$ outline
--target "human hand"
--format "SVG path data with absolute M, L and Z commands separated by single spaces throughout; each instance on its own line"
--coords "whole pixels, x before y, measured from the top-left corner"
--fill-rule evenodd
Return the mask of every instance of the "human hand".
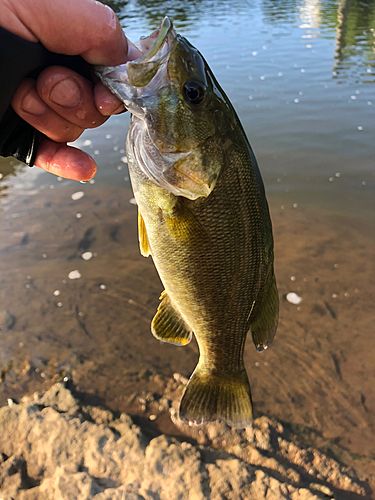
M 39 144 L 35 164 L 39 167 L 62 177 L 77 180 L 89 180 L 95 175 L 97 167 L 94 161 L 87 153 L 66 144 L 77 139 L 86 128 L 94 128 L 105 122 L 109 116 L 124 110 L 123 104 L 98 81 L 95 85 L 70 69 L 59 66 L 50 66 L 39 75 L 37 80 L 25 79 L 18 88 L 12 100 L 12 107 L 20 117 L 44 134 Z M 117 65 L 138 57 L 138 50 L 126 38 L 113 11 L 108 7 L 94 0 L 8 0 L 0 0 L 1 15 L 0 26 L 25 39 L 34 42 L 40 41 L 44 47 L 52 52 L 69 55 L 79 55 L 89 63 L 95 65 Z

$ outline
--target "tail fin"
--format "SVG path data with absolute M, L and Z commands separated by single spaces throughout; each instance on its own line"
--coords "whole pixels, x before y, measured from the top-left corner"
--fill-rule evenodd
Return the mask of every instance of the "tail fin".
M 179 415 L 180 419 L 189 425 L 198 425 L 215 420 L 222 420 L 230 426 L 236 428 L 244 428 L 251 425 L 253 418 L 251 395 L 249 382 L 245 369 L 236 376 L 231 377 L 215 375 L 205 369 L 200 368 L 198 365 L 187 385 L 180 404 Z

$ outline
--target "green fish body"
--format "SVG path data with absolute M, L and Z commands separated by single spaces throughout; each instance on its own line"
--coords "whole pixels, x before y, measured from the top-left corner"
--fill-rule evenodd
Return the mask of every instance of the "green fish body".
M 180 404 L 179 418 L 192 425 L 219 419 L 236 428 L 246 427 L 252 423 L 251 392 L 243 360 L 245 338 L 250 329 L 257 350 L 262 351 L 269 345 L 275 334 L 278 315 L 278 297 L 273 266 L 273 245 L 272 228 L 264 188 L 255 158 L 236 113 L 200 53 L 184 38 L 175 33 L 167 17 L 156 32 L 137 43 L 144 54 L 140 59 L 117 68 L 99 68 L 98 73 L 104 82 L 125 104 L 132 113 L 131 124 L 127 140 L 127 155 L 132 184 L 139 211 L 139 238 L 142 256 L 151 255 L 165 288 L 159 307 L 151 326 L 152 333 L 160 340 L 178 345 L 186 345 L 194 334 L 200 350 L 199 362 L 187 385 Z

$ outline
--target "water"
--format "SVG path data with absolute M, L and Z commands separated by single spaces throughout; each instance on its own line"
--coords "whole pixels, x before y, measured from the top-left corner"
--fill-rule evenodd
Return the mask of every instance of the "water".
M 267 190 L 275 236 L 276 272 L 281 300 L 280 323 L 274 344 L 260 356 L 248 341 L 245 355 L 256 411 L 287 421 L 310 443 L 329 450 L 367 476 L 375 472 L 374 293 L 375 83 L 375 1 L 207 1 L 144 1 L 108 2 L 117 13 L 129 38 L 134 41 L 156 28 L 165 13 L 172 18 L 177 29 L 201 50 L 238 113 L 258 159 Z M 162 288 L 151 261 L 139 255 L 136 231 L 136 209 L 130 187 L 124 144 L 129 118 L 126 114 L 111 118 L 103 127 L 85 132 L 75 144 L 93 155 L 100 168 L 94 181 L 84 185 L 51 176 L 35 168 L 29 169 L 10 159 L 0 159 L 0 355 L 0 402 L 49 385 L 61 376 L 72 376 L 81 391 L 103 404 L 122 410 L 129 410 L 129 396 L 135 392 L 158 390 L 148 373 L 169 377 L 176 371 L 189 376 L 197 361 L 197 347 L 195 342 L 183 349 L 157 342 L 150 333 L 150 323 Z M 285 296 L 293 292 L 303 299 L 299 304 L 290 303 Z M 153 423 L 172 432 L 161 416 Z M 142 415 L 142 408 L 131 408 Z

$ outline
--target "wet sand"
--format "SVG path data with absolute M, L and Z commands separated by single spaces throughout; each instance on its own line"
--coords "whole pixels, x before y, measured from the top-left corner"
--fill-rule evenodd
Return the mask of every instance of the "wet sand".
M 55 190 L 47 190 L 40 196 L 10 194 L 0 206 L 0 346 L 0 406 L 9 398 L 19 398 L 26 393 L 46 389 L 63 377 L 72 378 L 76 388 L 87 402 L 104 405 L 110 409 L 129 412 L 141 420 L 149 418 L 147 396 L 164 393 L 166 379 L 176 372 L 189 377 L 199 357 L 196 342 L 180 348 L 158 342 L 150 332 L 150 322 L 155 312 L 162 287 L 151 260 L 140 256 L 137 243 L 137 210 L 129 201 L 133 196 L 129 189 L 71 185 Z M 307 206 L 294 208 L 277 194 L 272 194 L 269 199 L 274 228 L 277 278 L 281 303 L 278 333 L 272 346 L 262 354 L 256 353 L 250 337 L 247 342 L 245 360 L 252 389 L 256 414 L 274 417 L 291 426 L 306 442 L 335 455 L 338 459 L 355 468 L 361 477 L 375 484 L 375 397 L 374 378 L 375 340 L 373 334 L 373 303 L 374 251 L 373 226 L 345 216 Z M 167 411 L 160 411 L 151 425 L 166 433 L 180 435 L 182 431 L 174 426 Z M 291 290 L 303 298 L 300 306 L 290 304 L 285 297 Z M 86 195 L 77 201 L 71 199 L 72 193 L 82 190 Z M 68 279 L 69 273 L 76 270 L 81 274 L 80 279 Z M 92 258 L 86 262 L 82 258 L 83 252 L 92 252 Z

